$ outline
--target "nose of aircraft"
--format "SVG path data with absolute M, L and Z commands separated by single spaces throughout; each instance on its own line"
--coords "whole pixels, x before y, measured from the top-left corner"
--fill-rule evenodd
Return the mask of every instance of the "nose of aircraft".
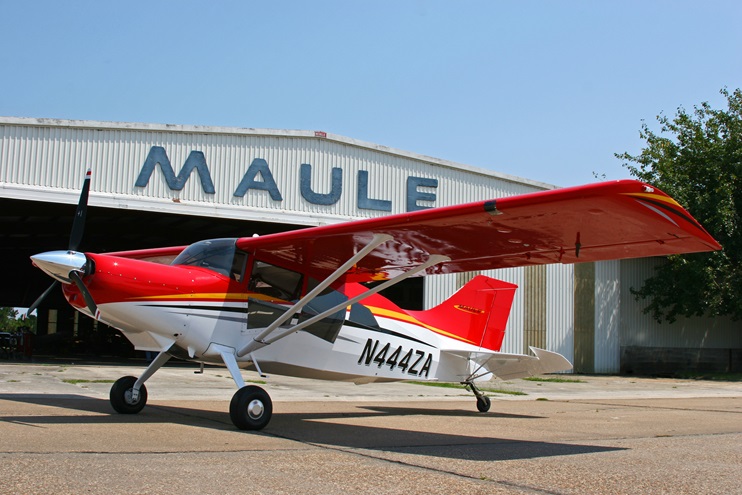
M 72 251 L 51 251 L 31 256 L 32 263 L 53 278 L 63 283 L 69 284 L 73 282 L 69 275 L 72 271 L 84 272 L 87 262 L 87 258 L 83 253 Z

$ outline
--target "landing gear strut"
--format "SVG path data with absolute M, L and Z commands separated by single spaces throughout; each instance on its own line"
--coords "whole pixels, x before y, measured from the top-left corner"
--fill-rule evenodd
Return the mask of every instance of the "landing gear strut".
M 485 395 L 476 386 L 472 380 L 468 380 L 462 383 L 466 388 L 473 392 L 476 397 L 476 403 L 478 411 L 483 412 L 488 412 L 491 406 L 491 402 L 490 398 Z
M 170 359 L 171 355 L 164 351 L 158 354 L 158 355 L 139 378 L 128 376 L 123 377 L 116 381 L 111 388 L 109 396 L 111 404 L 115 411 L 122 414 L 135 414 L 140 412 L 146 404 L 147 400 L 147 391 L 144 382 Z
M 220 351 L 222 359 L 227 367 L 238 389 L 230 402 L 230 417 L 234 425 L 241 430 L 260 430 L 268 424 L 272 415 L 272 402 L 267 392 L 261 388 L 254 385 L 246 386 L 235 357 L 234 349 L 214 346 Z M 253 359 L 256 368 L 260 370 L 258 363 Z

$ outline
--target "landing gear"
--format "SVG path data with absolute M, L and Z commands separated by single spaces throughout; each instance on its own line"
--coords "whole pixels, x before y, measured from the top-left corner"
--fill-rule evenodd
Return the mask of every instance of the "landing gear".
M 146 387 L 142 384 L 136 392 L 133 387 L 137 381 L 137 377 L 125 376 L 115 382 L 110 391 L 110 402 L 116 412 L 123 414 L 135 414 L 140 412 L 146 404 L 147 400 L 147 392 Z
M 171 355 L 164 351 L 158 354 L 158 355 L 139 378 L 129 376 L 123 377 L 116 381 L 111 388 L 109 396 L 111 404 L 115 411 L 122 414 L 135 414 L 140 412 L 146 404 L 147 400 L 147 391 L 144 382 L 170 359 Z
M 483 412 L 488 412 L 491 406 L 491 401 L 489 397 L 488 397 L 476 387 L 473 380 L 470 379 L 462 383 L 465 387 L 473 392 L 476 397 L 476 404 L 478 411 Z
M 489 397 L 482 395 L 484 396 L 477 397 L 477 409 L 481 412 L 488 412 L 490 408 L 491 404 L 491 401 Z
M 234 425 L 238 428 L 244 430 L 259 430 L 265 427 L 271 419 L 272 413 L 272 402 L 267 392 L 261 388 L 253 385 L 249 385 L 241 388 L 234 395 L 230 404 L 230 417 Z

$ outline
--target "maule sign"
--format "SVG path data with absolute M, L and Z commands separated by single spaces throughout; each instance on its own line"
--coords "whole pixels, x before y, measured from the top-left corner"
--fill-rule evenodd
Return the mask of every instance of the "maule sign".
M 153 146 L 147 156 L 135 183 L 135 187 L 146 187 L 158 164 L 169 188 L 176 191 L 182 190 L 195 168 L 198 174 L 203 191 L 208 194 L 216 194 L 214 185 L 204 153 L 199 151 L 191 151 L 177 176 L 164 148 L 160 146 Z M 283 201 L 283 197 L 269 164 L 264 158 L 254 158 L 247 168 L 242 178 L 235 188 L 232 196 L 243 197 L 250 190 L 264 191 L 274 201 Z M 333 205 L 339 201 L 344 191 L 344 170 L 333 166 L 331 173 L 331 187 L 329 193 L 317 193 L 311 188 L 312 176 L 312 164 L 304 163 L 299 166 L 299 193 L 307 202 L 317 205 Z M 406 180 L 406 211 L 416 211 L 434 206 L 438 184 L 437 179 L 408 176 Z M 357 193 L 356 204 L 359 209 L 386 211 L 392 211 L 392 198 L 372 198 L 369 194 L 369 171 L 359 169 L 356 176 Z M 427 202 L 422 206 L 420 202 Z

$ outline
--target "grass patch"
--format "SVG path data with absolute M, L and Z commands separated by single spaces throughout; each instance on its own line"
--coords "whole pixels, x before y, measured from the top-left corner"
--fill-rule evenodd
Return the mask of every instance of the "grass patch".
M 406 383 L 428 386 L 464 390 L 463 386 L 459 384 L 447 382 L 421 381 L 409 381 Z M 480 391 L 498 394 L 519 396 L 526 395 L 526 393 L 519 391 L 500 389 L 494 388 L 478 387 Z
M 523 396 L 528 395 L 527 393 L 520 391 L 509 390 L 492 388 L 480 388 L 481 391 L 486 392 L 498 394 L 518 396 Z
M 407 383 L 443 388 L 460 389 L 464 388 L 460 385 L 455 383 L 443 382 L 438 382 L 430 381 L 432 382 L 422 381 L 408 381 Z
M 527 377 L 522 379 L 533 382 L 563 383 L 587 383 L 583 380 L 566 378 L 555 377 Z
M 96 380 L 76 379 L 63 379 L 62 382 L 75 385 L 79 384 L 100 383 L 104 383 L 111 384 L 115 382 L 114 380 Z

